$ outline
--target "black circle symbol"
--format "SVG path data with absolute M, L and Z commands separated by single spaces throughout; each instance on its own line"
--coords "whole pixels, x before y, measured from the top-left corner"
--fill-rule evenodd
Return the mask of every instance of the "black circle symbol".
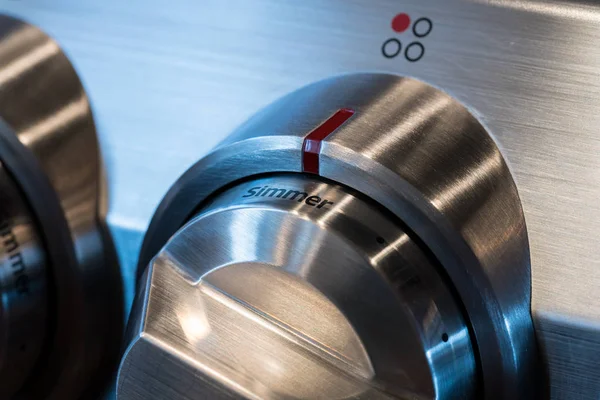
M 405 53 L 405 57 L 408 61 L 413 62 L 419 61 L 424 55 L 425 53 L 425 49 L 423 45 L 419 42 L 413 42 L 406 47 Z
M 431 31 L 433 26 L 432 22 L 429 18 L 423 17 L 421 18 L 420 18 L 414 22 L 412 30 L 414 35 L 419 38 L 422 38 L 428 35 Z
M 402 49 L 402 45 L 400 41 L 394 38 L 390 38 L 383 43 L 381 50 L 384 57 L 389 58 L 393 58 L 400 54 Z

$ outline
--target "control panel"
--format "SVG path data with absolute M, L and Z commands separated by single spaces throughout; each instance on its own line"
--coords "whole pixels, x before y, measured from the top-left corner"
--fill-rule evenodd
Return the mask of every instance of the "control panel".
M 476 166 L 456 173 L 463 188 L 480 185 L 501 165 L 509 190 L 488 193 L 514 193 L 510 205 L 497 195 L 456 197 L 452 190 L 437 198 L 424 187 L 404 192 L 418 181 L 431 182 L 428 175 L 399 174 L 411 185 L 390 184 L 390 168 L 366 170 L 368 160 L 395 145 L 396 136 L 387 129 L 395 123 L 389 113 L 405 95 L 377 104 L 377 114 L 343 101 L 317 113 L 305 103 L 288 103 L 259 128 L 273 151 L 284 148 L 295 157 L 257 158 L 259 164 L 268 160 L 271 172 L 307 174 L 385 212 L 395 215 L 390 221 L 419 243 L 419 250 L 434 256 L 434 268 L 462 314 L 474 352 L 478 386 L 490 376 L 506 376 L 506 365 L 492 368 L 483 364 L 512 354 L 507 348 L 488 357 L 476 354 L 488 342 L 481 338 L 501 338 L 487 350 L 512 345 L 513 336 L 478 334 L 473 316 L 488 315 L 492 327 L 505 315 L 527 315 L 533 327 L 541 366 L 535 370 L 546 376 L 543 396 L 554 399 L 596 399 L 600 390 L 600 296 L 600 269 L 596 234 L 600 229 L 599 131 L 600 8 L 592 2 L 577 1 L 427 0 L 323 1 L 282 2 L 269 0 L 243 1 L 104 1 L 100 2 L 23 0 L 0 2 L 0 10 L 37 27 L 60 44 L 60 48 L 46 44 L 29 30 L 23 31 L 32 52 L 16 53 L 13 41 L 1 48 L 0 115 L 13 133 L 29 133 L 18 137 L 43 163 L 52 193 L 82 195 L 54 202 L 54 215 L 64 215 L 62 238 L 49 247 L 45 242 L 57 238 L 40 224 L 39 196 L 25 190 L 24 180 L 0 153 L 7 197 L 20 200 L 19 211 L 1 214 L 0 237 L 4 250 L 2 283 L 13 296 L 5 307 L 34 307 L 28 334 L 0 333 L 6 336 L 25 365 L 44 353 L 52 326 L 38 321 L 56 313 L 38 300 L 52 295 L 54 282 L 83 282 L 76 273 L 72 281 L 56 280 L 49 265 L 75 265 L 100 258 L 84 256 L 88 241 L 64 238 L 98 239 L 94 229 L 68 230 L 79 215 L 94 216 L 81 226 L 93 227 L 102 219 L 87 210 L 106 205 L 106 222 L 119 259 L 124 298 L 85 286 L 79 293 L 98 300 L 91 303 L 69 299 L 62 304 L 93 304 L 99 311 L 109 298 L 122 305 L 114 314 L 123 325 L 136 295 L 144 296 L 140 278 L 170 239 L 210 209 L 208 203 L 245 182 L 268 177 L 248 175 L 213 185 L 202 192 L 201 201 L 167 227 L 150 222 L 161 219 L 159 207 L 178 179 L 205 157 L 218 145 L 229 148 L 239 130 L 255 113 L 300 88 L 337 77 L 359 74 L 401 77 L 448 96 L 436 103 L 412 98 L 410 113 L 404 112 L 403 132 L 421 133 L 431 128 L 419 121 L 434 121 L 448 103 L 462 106 L 494 150 L 486 156 L 474 151 L 481 141 L 417 142 L 414 136 L 402 136 L 415 148 L 394 158 L 429 163 L 431 173 L 448 170 L 457 162 L 478 153 Z M 57 101 L 52 107 L 41 106 L 41 115 L 25 115 L 19 99 L 46 98 L 9 84 L 28 70 L 33 78 L 57 71 L 76 71 L 82 85 L 45 85 Z M 501 263 L 516 256 L 527 280 L 499 273 L 473 281 L 473 293 L 513 293 L 514 299 L 468 298 L 464 280 L 452 274 L 453 266 L 476 265 L 478 259 Z M 480 204 L 495 205 L 485 224 L 464 224 L 458 233 L 424 211 L 414 214 L 411 204 L 431 204 L 437 211 L 454 203 L 467 204 L 465 214 L 479 216 Z M 79 146 L 52 158 L 54 143 L 80 145 L 71 136 L 47 135 L 64 125 L 97 132 L 102 164 L 94 146 Z M 304 211 L 329 212 L 325 191 L 314 191 L 302 202 Z M 254 159 L 257 148 L 232 148 L 228 166 L 249 168 L 245 160 Z M 69 179 L 57 179 L 71 153 L 99 168 L 70 167 Z M 295 109 L 296 136 L 285 135 L 291 125 L 271 125 Z M 0 366 L 0 376 L 26 376 L 30 367 L 8 367 Z M 502 235 L 473 228 L 500 221 L 507 223 Z M 81 200 L 96 198 L 100 172 L 108 197 L 99 204 Z M 81 344 L 73 354 L 96 349 L 92 360 L 102 360 L 103 346 Z M 357 164 L 351 179 L 342 179 L 347 170 L 332 161 L 341 159 Z M 431 232 L 460 239 L 458 243 L 429 242 Z M 363 142 L 362 131 L 380 138 L 376 145 L 351 147 Z M 90 335 L 105 323 L 74 324 Z M 61 58 L 60 68 L 36 69 L 31 67 Z M 70 260 L 66 263 L 52 260 L 65 247 Z M 25 303 L 13 302 L 20 291 L 33 294 Z M 494 289 L 495 277 L 517 290 Z M 446 257 L 464 246 L 459 261 L 449 262 Z M 502 254 L 495 250 L 506 241 L 516 245 Z M 360 186 L 378 175 L 377 188 Z M 447 126 L 438 132 L 441 138 L 458 128 Z M 93 203 L 93 207 L 60 208 L 66 205 Z M 29 90 L 52 80 L 30 81 Z M 103 271 L 101 260 L 87 271 Z M 258 198 L 270 188 L 287 189 L 274 181 Z M 436 165 L 439 154 L 453 155 Z M 94 120 L 79 117 L 93 110 Z M 352 127 L 353 136 L 337 139 Z M 502 309 L 504 299 L 516 308 Z M 0 358 L 14 360 L 13 354 L 3 353 Z M 70 343 L 65 331 L 61 344 Z M 68 55 L 69 64 L 56 54 Z M 191 265 L 179 268 L 189 274 Z M 62 322 L 85 321 L 80 317 Z

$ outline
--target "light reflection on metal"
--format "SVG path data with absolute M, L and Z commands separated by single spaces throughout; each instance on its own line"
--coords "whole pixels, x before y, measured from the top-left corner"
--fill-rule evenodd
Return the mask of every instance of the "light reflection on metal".
M 36 47 L 32 51 L 23 54 L 19 57 L 12 60 L 9 63 L 3 64 L 0 70 L 0 86 L 8 84 L 15 79 L 19 79 L 23 74 L 30 73 L 32 69 L 47 61 L 62 52 L 56 43 L 48 41 Z M 33 27 L 25 26 L 21 28 L 20 35 L 14 35 L 11 39 L 0 42 L 0 52 L 12 52 L 16 48 L 21 47 L 27 38 L 35 38 L 37 34 L 37 30 Z
M 20 134 L 20 140 L 27 146 L 42 142 L 55 132 L 68 125 L 76 123 L 78 120 L 85 119 L 89 112 L 89 106 L 87 98 L 84 96 L 65 105 L 54 113 L 41 120 L 36 121 L 33 125 L 26 127 Z

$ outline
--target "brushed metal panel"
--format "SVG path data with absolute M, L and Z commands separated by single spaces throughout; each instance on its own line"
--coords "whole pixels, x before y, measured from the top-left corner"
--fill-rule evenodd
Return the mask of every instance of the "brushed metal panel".
M 550 367 L 553 398 L 597 398 L 600 388 L 596 372 L 600 366 L 600 251 L 595 234 L 600 228 L 600 156 L 600 112 L 600 8 L 591 4 L 512 1 L 411 0 L 407 1 L 321 1 L 283 2 L 272 0 L 248 1 L 121 1 L 32 0 L 0 3 L 0 9 L 19 16 L 42 27 L 59 41 L 75 64 L 88 91 L 97 117 L 110 193 L 109 222 L 116 239 L 126 276 L 132 277 L 141 238 L 155 207 L 172 182 L 187 168 L 254 111 L 287 92 L 312 81 L 345 72 L 375 70 L 412 76 L 444 89 L 467 105 L 488 126 L 508 159 L 522 198 L 531 241 L 533 284 L 533 312 Z M 391 17 L 401 10 L 415 16 L 428 16 L 434 23 L 433 31 L 423 42 L 427 49 L 424 58 L 416 63 L 383 58 L 379 51 L 384 39 L 410 37 L 410 33 L 394 34 L 389 27 Z

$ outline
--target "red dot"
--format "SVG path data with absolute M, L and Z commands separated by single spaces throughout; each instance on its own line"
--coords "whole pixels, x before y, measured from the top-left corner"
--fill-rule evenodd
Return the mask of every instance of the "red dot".
M 403 32 L 409 28 L 410 24 L 410 18 L 408 14 L 404 13 L 400 13 L 394 17 L 392 21 L 391 26 L 393 30 L 399 33 Z

